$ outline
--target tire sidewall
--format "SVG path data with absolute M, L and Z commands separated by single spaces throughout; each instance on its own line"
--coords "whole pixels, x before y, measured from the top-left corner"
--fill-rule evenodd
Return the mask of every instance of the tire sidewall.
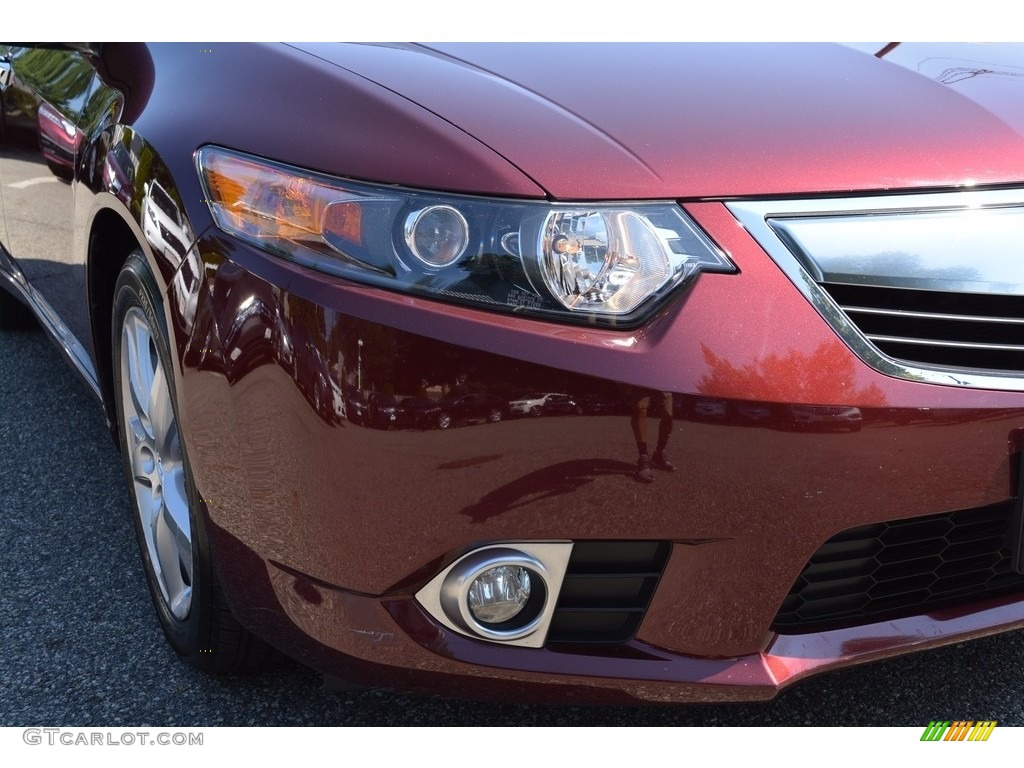
M 115 288 L 112 321 L 113 379 L 119 439 L 130 499 L 135 532 L 151 597 L 161 626 L 169 642 L 179 654 L 194 661 L 198 654 L 209 650 L 211 619 L 213 610 L 211 588 L 213 577 L 207 539 L 188 457 L 186 443 L 181 431 L 174 374 L 164 315 L 155 279 L 141 251 L 136 251 L 129 258 L 122 269 Z M 146 316 L 170 392 L 172 410 L 178 427 L 183 459 L 191 530 L 193 567 L 192 572 L 192 594 L 189 614 L 182 620 L 172 614 L 162 594 L 151 562 L 136 498 L 131 461 L 131 448 L 127 443 L 124 424 L 124 405 L 122 401 L 121 356 L 122 328 L 126 314 L 133 307 L 139 307 Z

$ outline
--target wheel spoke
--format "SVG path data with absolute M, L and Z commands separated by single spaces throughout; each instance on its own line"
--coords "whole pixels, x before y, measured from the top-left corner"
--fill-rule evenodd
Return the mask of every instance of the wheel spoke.
M 150 383 L 150 388 L 147 396 L 149 413 L 152 430 L 158 454 L 166 460 L 168 456 L 170 445 L 176 436 L 176 428 L 169 390 L 162 366 L 158 365 Z
M 137 476 L 135 478 L 135 493 L 140 514 L 145 510 L 149 511 L 149 515 L 141 514 L 142 520 L 144 525 L 148 522 L 147 517 L 151 519 L 154 503 L 152 481 L 148 476 Z
M 150 353 L 151 335 L 145 321 L 131 315 L 126 321 L 123 336 L 124 343 L 127 353 L 127 366 L 128 390 L 135 416 L 147 434 L 152 436 L 149 409 L 150 393 L 156 367 Z
M 189 510 L 183 470 L 179 467 L 168 472 L 165 467 L 163 493 L 164 509 L 168 519 L 168 524 L 174 531 L 176 540 L 179 544 L 180 556 L 179 558 L 186 567 L 186 571 L 191 575 L 191 543 Z
M 143 443 L 150 443 L 150 438 L 142 424 L 141 418 L 134 416 L 128 416 L 126 419 L 127 425 L 130 430 L 130 436 L 134 441 L 130 447 L 134 448 Z
M 187 616 L 191 600 L 191 596 L 192 590 L 191 586 L 185 586 L 171 602 L 170 605 L 171 611 L 180 618 Z
M 165 598 L 173 612 L 176 604 L 180 607 L 180 599 L 184 586 L 181 574 L 180 561 L 180 546 L 179 537 L 181 532 L 174 523 L 173 518 L 167 513 L 166 508 L 161 505 L 154 521 L 154 540 L 156 557 L 159 562 L 161 583 L 165 593 Z
M 121 335 L 122 347 L 120 355 L 122 420 L 128 450 L 137 515 L 143 534 L 152 576 L 168 609 L 176 619 L 185 620 L 191 608 L 193 573 L 192 533 L 184 459 L 173 407 L 171 392 L 165 369 L 158 356 L 153 333 L 146 316 L 140 307 L 132 307 L 125 313 Z

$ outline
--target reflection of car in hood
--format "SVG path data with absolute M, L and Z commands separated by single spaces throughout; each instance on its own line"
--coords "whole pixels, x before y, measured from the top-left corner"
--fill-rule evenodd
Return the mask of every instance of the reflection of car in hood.
M 437 416 L 441 410 L 442 406 L 440 401 L 422 397 L 404 398 L 397 408 L 397 423 L 399 427 L 413 429 L 417 428 L 424 429 L 435 427 L 437 423 Z
M 509 402 L 509 410 L 511 415 L 528 415 L 532 416 L 570 414 L 579 413 L 580 409 L 576 402 L 569 395 L 557 393 L 537 393 L 535 394 L 528 394 Z
M 789 408 L 793 424 L 810 429 L 819 429 L 823 431 L 860 431 L 863 420 L 861 409 L 854 407 L 807 405 L 793 405 Z
M 576 402 L 584 414 L 589 415 L 620 415 L 625 413 L 625 404 L 622 397 L 618 396 L 603 394 L 591 394 L 576 398 Z
M 103 179 L 111 193 L 128 203 L 132 192 L 136 170 L 135 162 L 126 146 L 122 144 L 117 144 L 106 154 L 103 166 Z
M 368 426 L 370 422 L 370 409 L 369 404 L 361 392 L 355 387 L 345 387 L 344 394 L 344 402 L 347 419 L 352 423 L 363 426 Z
M 393 395 L 375 392 L 370 394 L 368 401 L 372 426 L 382 429 L 387 429 L 397 425 L 399 404 Z
M 477 422 L 494 423 L 502 420 L 507 414 L 507 402 L 501 398 L 493 395 L 479 393 L 452 396 L 439 401 L 434 401 L 427 398 L 408 398 L 399 407 L 399 421 L 402 426 L 412 428 L 431 428 L 448 429 L 457 425 Z
M 693 402 L 694 414 L 697 418 L 712 419 L 723 419 L 727 417 L 728 413 L 727 401 L 721 399 L 704 397 L 696 397 Z
M 166 191 L 156 180 L 145 183 L 142 204 L 142 215 L 143 233 L 154 246 L 166 255 L 172 264 L 176 264 L 184 257 L 187 247 L 191 244 L 192 236 L 181 209 L 170 197 Z
M 347 410 L 343 391 L 339 385 L 332 380 L 331 383 L 331 393 L 333 406 L 335 415 L 339 421 L 344 421 L 347 417 Z
M 494 395 L 474 393 L 449 398 L 442 402 L 442 408 L 438 418 L 438 427 L 443 428 L 461 423 L 478 422 L 487 422 L 494 423 L 502 420 L 506 413 L 507 405 L 503 399 Z
M 81 142 L 81 136 L 74 124 L 65 118 L 53 107 L 45 102 L 41 102 L 37 113 L 38 131 L 41 152 L 51 171 L 60 178 L 70 181 L 73 175 L 75 154 Z

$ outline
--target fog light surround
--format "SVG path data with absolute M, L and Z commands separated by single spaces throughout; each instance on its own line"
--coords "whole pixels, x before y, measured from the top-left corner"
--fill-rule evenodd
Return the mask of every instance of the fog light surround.
M 542 647 L 572 550 L 572 542 L 512 542 L 486 546 L 465 555 L 440 573 L 417 593 L 416 599 L 434 618 L 449 628 L 474 638 L 528 647 Z

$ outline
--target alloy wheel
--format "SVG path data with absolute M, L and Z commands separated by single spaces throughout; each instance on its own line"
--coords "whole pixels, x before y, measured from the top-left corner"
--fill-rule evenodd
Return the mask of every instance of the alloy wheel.
M 174 617 L 181 620 L 187 617 L 191 606 L 193 575 L 192 536 L 184 459 L 168 382 L 148 318 L 139 306 L 127 309 L 122 327 L 120 351 L 122 420 L 133 481 L 136 512 L 140 521 L 153 574 L 167 608 Z

